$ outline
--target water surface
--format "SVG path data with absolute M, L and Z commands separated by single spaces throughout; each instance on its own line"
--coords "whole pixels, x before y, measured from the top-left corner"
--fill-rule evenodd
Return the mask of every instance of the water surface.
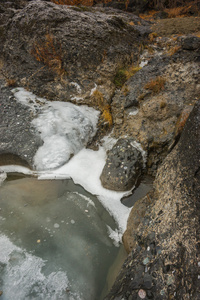
M 94 196 L 86 192 L 81 186 L 77 186 L 70 180 L 39 181 L 35 178 L 21 178 L 13 176 L 8 179 L 0 188 L 0 288 L 3 292 L 1 299 L 5 300 L 18 299 L 42 299 L 65 299 L 98 300 L 102 298 L 102 291 L 106 292 L 108 270 L 114 263 L 119 252 L 120 248 L 115 247 L 108 235 L 107 225 L 114 229 L 116 225 L 113 219 Z

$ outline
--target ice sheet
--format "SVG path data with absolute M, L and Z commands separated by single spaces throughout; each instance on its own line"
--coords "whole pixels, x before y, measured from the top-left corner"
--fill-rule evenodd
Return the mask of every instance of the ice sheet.
M 66 290 L 69 286 L 69 282 L 66 273 L 61 271 L 53 272 L 46 276 L 42 273 L 42 269 L 45 265 L 45 261 L 38 257 L 31 254 L 20 248 L 16 246 L 4 235 L 0 235 L 0 246 L 1 252 L 0 261 L 1 269 L 0 267 L 1 277 L 3 280 L 3 299 L 16 299 L 16 294 L 19 299 L 36 299 L 41 300 L 45 299 L 49 300 L 64 299 L 76 300 L 81 298 L 76 294 L 70 293 L 69 298 L 66 294 Z

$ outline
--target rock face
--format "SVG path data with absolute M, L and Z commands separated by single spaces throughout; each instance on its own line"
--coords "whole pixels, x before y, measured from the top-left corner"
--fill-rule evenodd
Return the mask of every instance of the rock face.
M 175 129 L 180 116 L 184 110 L 188 110 L 187 117 L 195 102 L 199 98 L 200 88 L 198 83 L 200 79 L 199 62 L 199 50 L 194 50 L 198 45 L 200 38 L 189 38 L 183 37 L 174 44 L 171 45 L 171 49 L 177 49 L 174 54 L 160 53 L 161 49 L 169 47 L 171 40 L 167 38 L 158 39 L 157 44 L 154 48 L 153 58 L 146 52 L 146 62 L 149 62 L 125 83 L 120 92 L 116 92 L 112 102 L 112 112 L 114 125 L 114 135 L 116 138 L 125 136 L 136 139 L 148 153 L 147 165 L 149 173 L 155 175 L 157 168 L 167 154 L 175 136 Z M 185 50 L 185 46 L 186 42 L 193 47 L 193 50 Z M 184 49 L 180 47 L 184 44 Z M 195 48 L 193 42 L 195 41 Z
M 0 138 L 0 165 L 19 164 L 32 167 L 33 163 L 33 158 L 38 148 L 42 145 L 42 141 L 34 128 L 31 124 L 31 122 L 33 119 L 32 113 L 30 112 L 29 108 L 17 102 L 15 98 L 8 87 L 5 87 L 3 82 L 4 81 L 0 80 Z
M 129 247 L 130 253 L 110 293 L 105 299 L 141 299 L 140 295 L 144 295 L 144 299 L 192 299 L 196 300 L 200 298 L 199 272 L 200 258 L 199 242 L 200 224 L 200 200 L 199 196 L 200 190 L 200 121 L 200 100 L 195 106 L 187 121 L 179 142 L 173 150 L 167 157 L 162 165 L 159 169 L 154 186 L 154 191 L 139 202 L 146 207 L 140 217 L 137 225 L 134 219 L 138 217 L 138 211 L 134 207 L 129 219 L 128 224 L 128 233 L 124 237 Z M 133 225 L 131 230 L 131 222 Z
M 117 142 L 109 152 L 107 159 L 100 178 L 103 186 L 108 189 L 119 191 L 126 191 L 131 189 L 136 183 L 138 179 L 142 172 L 143 165 L 143 161 L 141 152 L 134 145 L 134 141 L 123 139 L 117 140 Z
M 106 99 L 110 99 L 114 89 L 113 79 L 117 69 L 126 62 L 136 61 L 138 53 L 138 44 L 150 31 L 147 23 L 136 16 L 106 8 L 85 8 L 71 7 L 64 5 L 57 5 L 53 3 L 41 1 L 31 1 L 25 8 L 16 11 L 4 26 L 1 33 L 1 39 L 4 45 L 3 50 L 3 58 L 6 72 L 6 76 L 16 81 L 18 85 L 23 86 L 27 88 L 31 86 L 31 90 L 38 95 L 41 95 L 53 100 L 57 99 L 66 101 L 68 100 L 81 102 L 85 99 L 90 97 L 93 90 L 96 86 L 104 87 Z

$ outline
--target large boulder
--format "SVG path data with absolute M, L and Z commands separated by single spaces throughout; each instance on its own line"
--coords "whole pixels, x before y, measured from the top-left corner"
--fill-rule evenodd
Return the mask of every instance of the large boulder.
M 143 166 L 143 158 L 140 150 L 136 148 L 133 141 L 125 139 L 119 139 L 113 147 L 108 153 L 107 160 L 100 177 L 103 187 L 113 190 L 120 191 L 127 191 L 133 188 L 142 172 Z
M 10 18 L 8 23 L 4 26 L 2 35 L 4 39 L 3 51 L 4 71 L 7 77 L 11 78 L 17 82 L 17 84 L 29 88 L 38 95 L 46 96 L 50 99 L 69 100 L 83 102 L 83 99 L 88 99 L 98 86 L 103 87 L 105 96 L 109 100 L 114 90 L 113 79 L 117 69 L 125 63 L 137 60 L 139 44 L 150 31 L 148 23 L 136 16 L 123 12 L 107 8 L 93 8 L 77 7 L 62 5 L 57 5 L 53 3 L 44 1 L 31 1 L 25 8 L 15 11 L 14 15 Z
M 167 157 L 161 167 L 159 168 L 154 186 L 154 191 L 143 199 L 139 201 L 138 206 L 143 205 L 139 220 L 138 215 L 138 210 L 134 208 L 128 220 L 128 233 L 125 234 L 124 239 L 129 247 L 130 254 L 125 262 L 119 275 L 110 293 L 105 299 L 122 299 L 126 300 L 135 299 L 192 299 L 196 300 L 200 299 L 199 271 L 200 261 L 199 235 L 200 229 L 200 151 L 200 100 L 195 106 L 187 121 L 178 144 Z

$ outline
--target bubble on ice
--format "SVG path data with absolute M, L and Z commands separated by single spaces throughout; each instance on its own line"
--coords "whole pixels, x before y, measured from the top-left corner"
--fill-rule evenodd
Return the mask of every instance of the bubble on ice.
M 54 226 L 54 228 L 59 228 L 61 226 L 57 223 L 55 223 Z

